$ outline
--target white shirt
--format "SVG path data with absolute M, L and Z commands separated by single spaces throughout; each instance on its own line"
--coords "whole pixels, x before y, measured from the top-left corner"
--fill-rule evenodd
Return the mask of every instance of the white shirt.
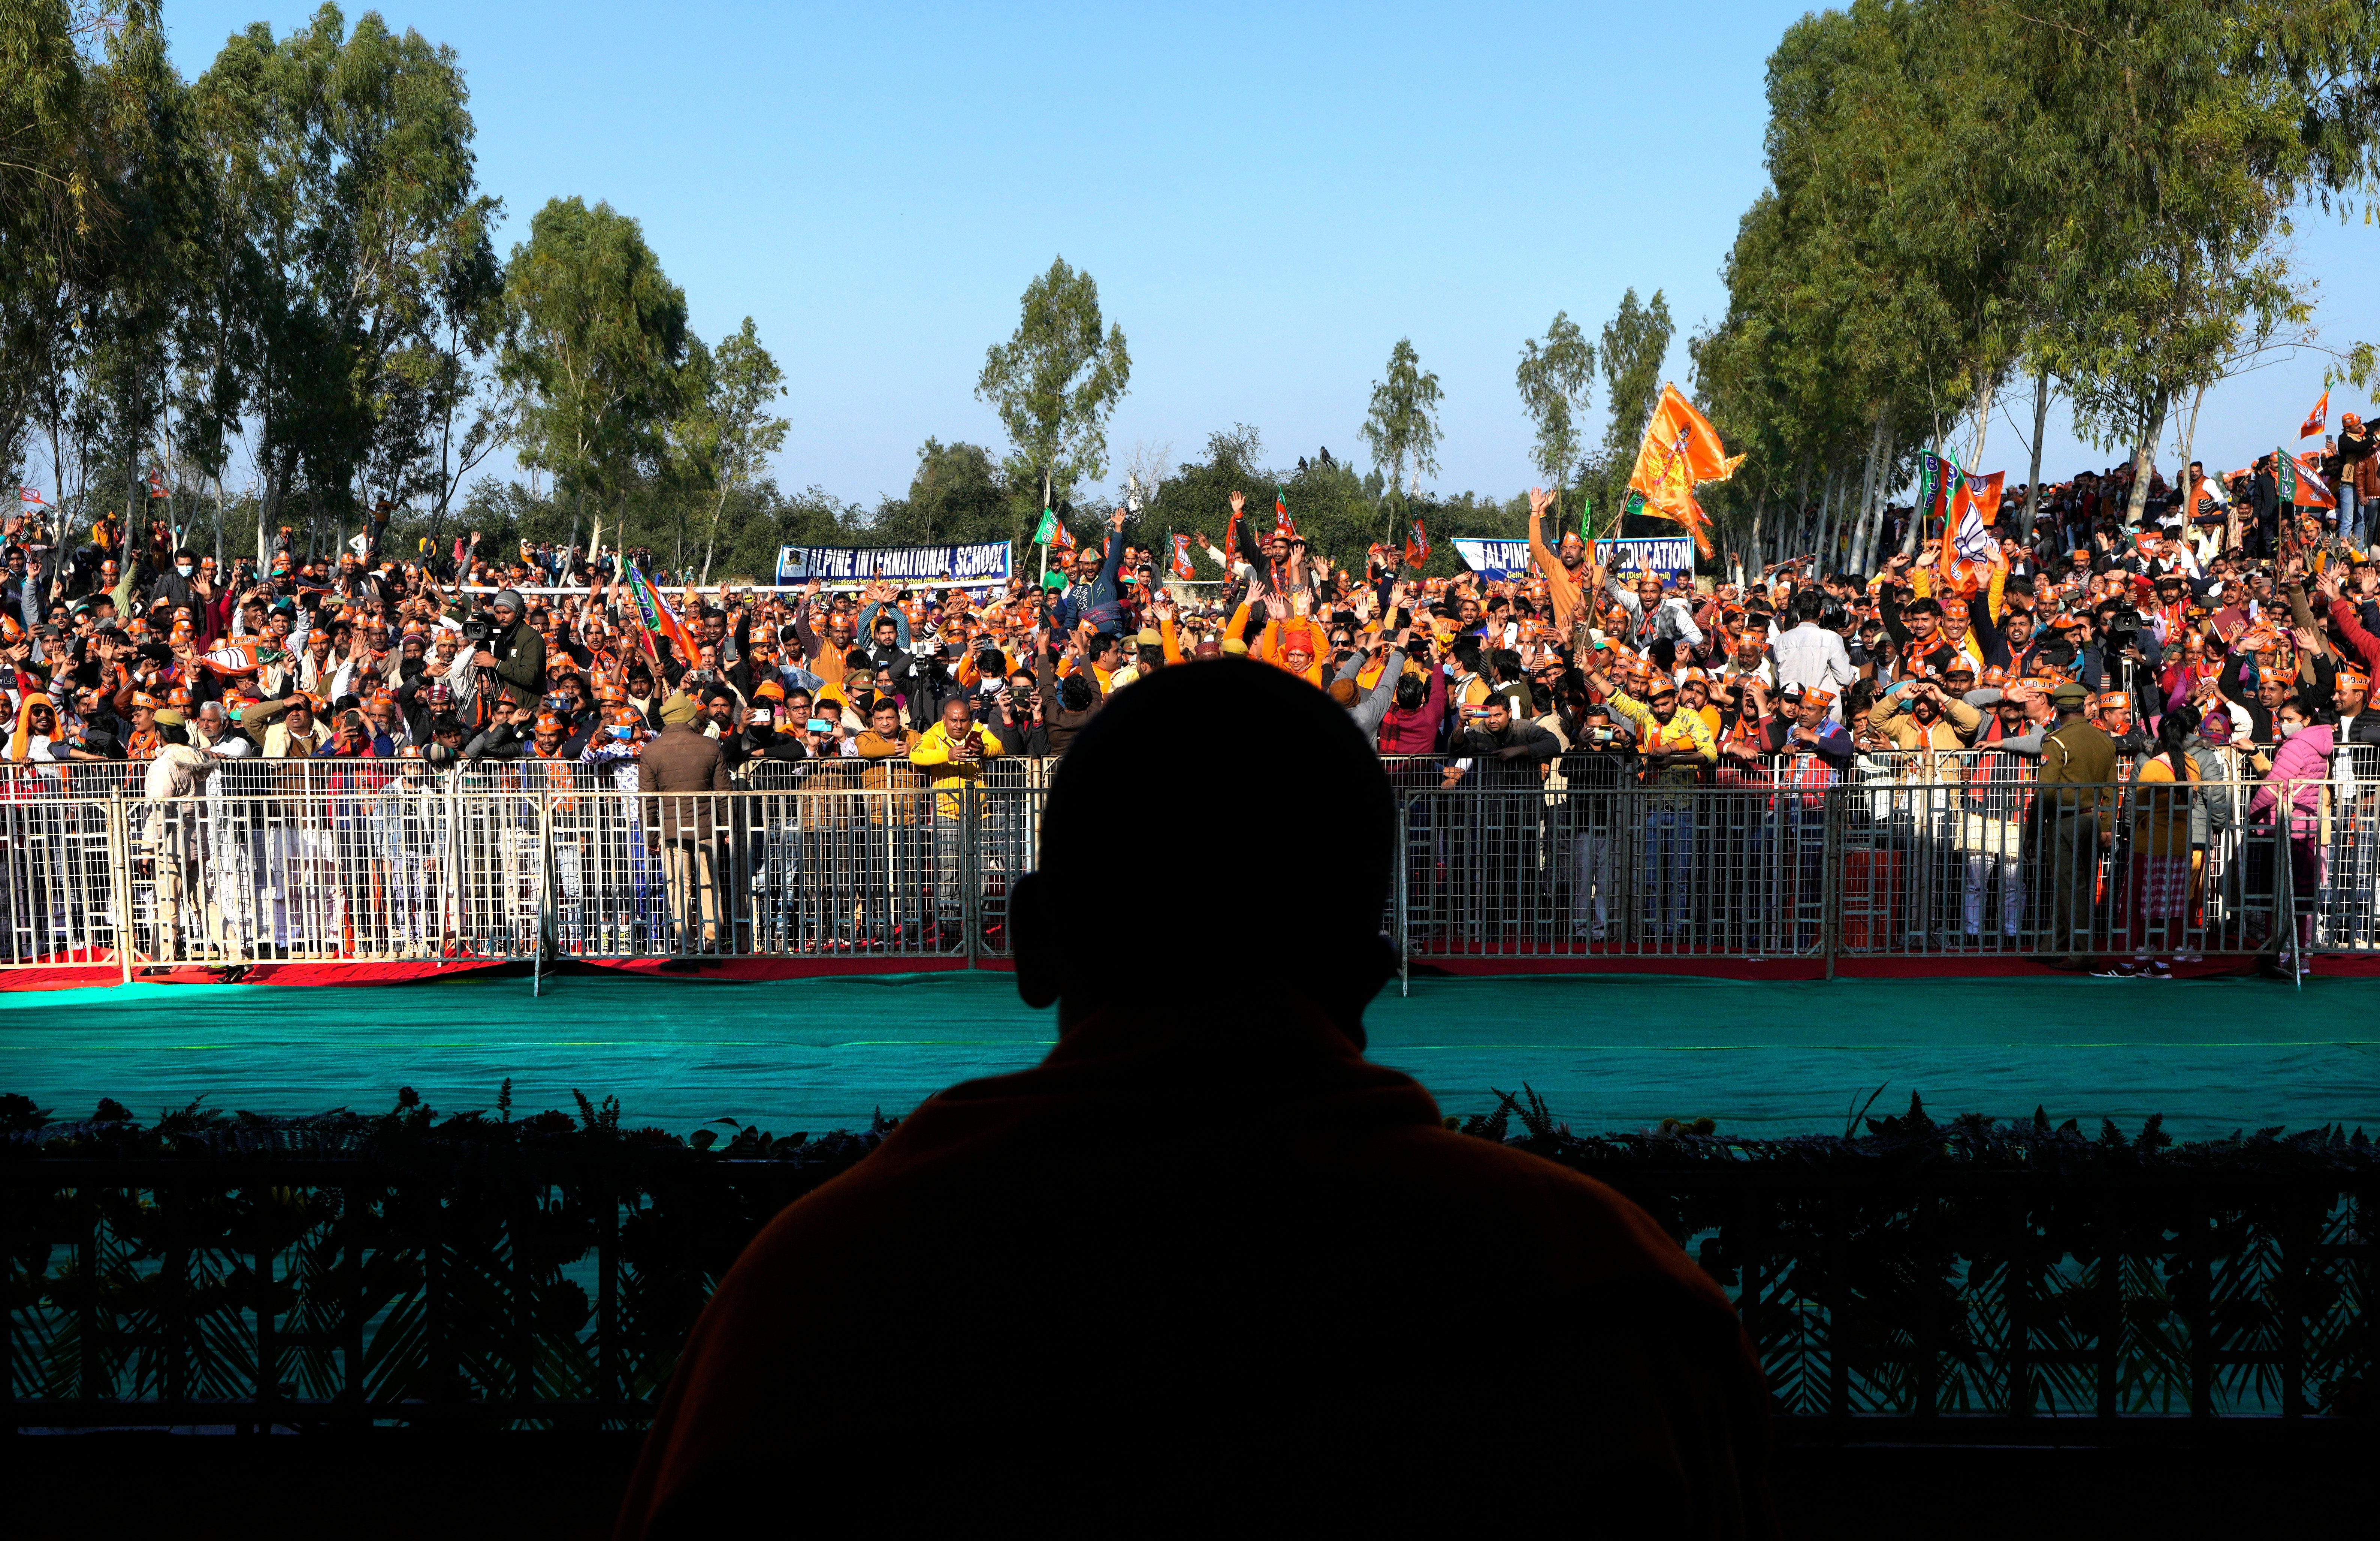
M 1858 676 L 1840 637 L 1812 621 L 1804 621 L 1778 637 L 1772 645 L 1777 682 L 1780 688 L 1797 686 L 1827 689 L 1837 697 L 1836 704 L 1829 709 L 1829 716 L 1840 720 L 1841 696 Z

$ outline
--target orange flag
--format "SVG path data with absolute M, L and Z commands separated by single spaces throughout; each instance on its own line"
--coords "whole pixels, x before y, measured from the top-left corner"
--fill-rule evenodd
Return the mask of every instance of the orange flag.
M 1998 546 L 1990 530 L 1997 519 L 2002 497 L 2005 471 L 1981 476 L 1952 469 L 1949 472 L 1957 481 L 1940 540 L 1939 576 L 1946 588 L 1962 594 L 1979 593 L 1987 586 L 1991 564 Z
M 1650 418 L 1628 486 L 1642 496 L 1644 511 L 1685 525 L 1705 557 L 1713 556 L 1706 516 L 1692 494 L 1694 486 L 1727 479 L 1742 463 L 1743 455 L 1728 456 L 1715 429 L 1673 384 L 1666 383 Z
M 2325 390 L 2301 429 L 2301 439 L 2316 436 L 2325 430 L 2327 419 L 2327 390 Z

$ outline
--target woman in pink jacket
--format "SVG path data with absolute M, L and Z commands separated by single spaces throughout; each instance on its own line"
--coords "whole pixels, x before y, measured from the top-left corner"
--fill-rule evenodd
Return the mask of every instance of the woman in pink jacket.
M 2311 943 L 2311 905 L 2320 879 L 2320 802 L 2334 746 L 2333 728 L 2313 721 L 2311 708 L 2294 698 L 2276 709 L 2275 724 L 2279 742 L 2269 761 L 2259 753 L 2248 762 L 2264 772 L 2264 781 L 2251 803 L 2251 820 L 2269 824 L 2277 822 L 2284 801 L 2288 807 L 2289 859 L 2296 899 L 2296 948 L 2301 951 Z M 2279 971 L 2295 974 L 2297 953 L 2286 947 L 2276 962 Z

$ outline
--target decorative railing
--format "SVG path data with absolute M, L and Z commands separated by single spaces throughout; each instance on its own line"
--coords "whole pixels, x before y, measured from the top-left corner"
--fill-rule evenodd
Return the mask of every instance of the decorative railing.
M 235 1120 L 188 1111 L 145 1128 L 119 1117 L 45 1125 L 20 1097 L 0 1100 L 18 1131 L 0 1144 L 0 1254 L 7 1258 L 5 1372 L 12 1426 L 635 1426 L 649 1416 L 710 1288 L 770 1216 L 869 1152 L 890 1126 L 813 1137 L 742 1129 L 724 1141 L 621 1127 L 615 1105 L 580 1102 L 578 1113 L 437 1119 L 415 1105 L 379 1119 Z M 1792 1419 L 1902 1419 L 1946 1441 L 1984 1422 L 2033 1419 L 2098 1427 L 2134 1418 L 2369 1416 L 2374 1408 L 2374 1208 L 2380 1162 L 2362 1131 L 2274 1132 L 2176 1146 L 2151 1122 L 2137 1137 L 2048 1122 L 1931 1122 L 1917 1105 L 1854 1137 L 1742 1141 L 1692 1130 L 1574 1136 L 1525 1093 L 1466 1126 L 1606 1182 L 1642 1205 L 1733 1298 L 1759 1353 L 1779 1413 Z

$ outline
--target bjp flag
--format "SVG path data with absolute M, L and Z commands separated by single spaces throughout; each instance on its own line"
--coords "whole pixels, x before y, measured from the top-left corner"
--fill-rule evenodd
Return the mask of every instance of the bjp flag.
M 1185 581 L 1194 580 L 1195 571 L 1190 553 L 1190 537 L 1183 534 L 1176 534 L 1172 537 L 1172 569 L 1176 577 Z
M 1727 479 L 1742 463 L 1743 455 L 1729 457 L 1714 427 L 1672 384 L 1666 383 L 1649 420 L 1627 486 L 1643 498 L 1643 510 L 1685 526 L 1706 559 L 1715 554 L 1709 537 L 1707 519 L 1692 494 L 1696 485 Z
M 2325 390 L 2302 425 L 2301 431 L 2301 439 L 2313 437 L 2325 431 L 2327 420 L 2327 391 Z
M 1944 585 L 1953 592 L 1972 595 L 1987 588 L 1990 568 L 1998 548 L 1992 531 L 2002 499 L 2005 472 L 1978 475 L 1951 468 L 1949 474 L 1956 484 L 1943 528 L 1938 570 Z

